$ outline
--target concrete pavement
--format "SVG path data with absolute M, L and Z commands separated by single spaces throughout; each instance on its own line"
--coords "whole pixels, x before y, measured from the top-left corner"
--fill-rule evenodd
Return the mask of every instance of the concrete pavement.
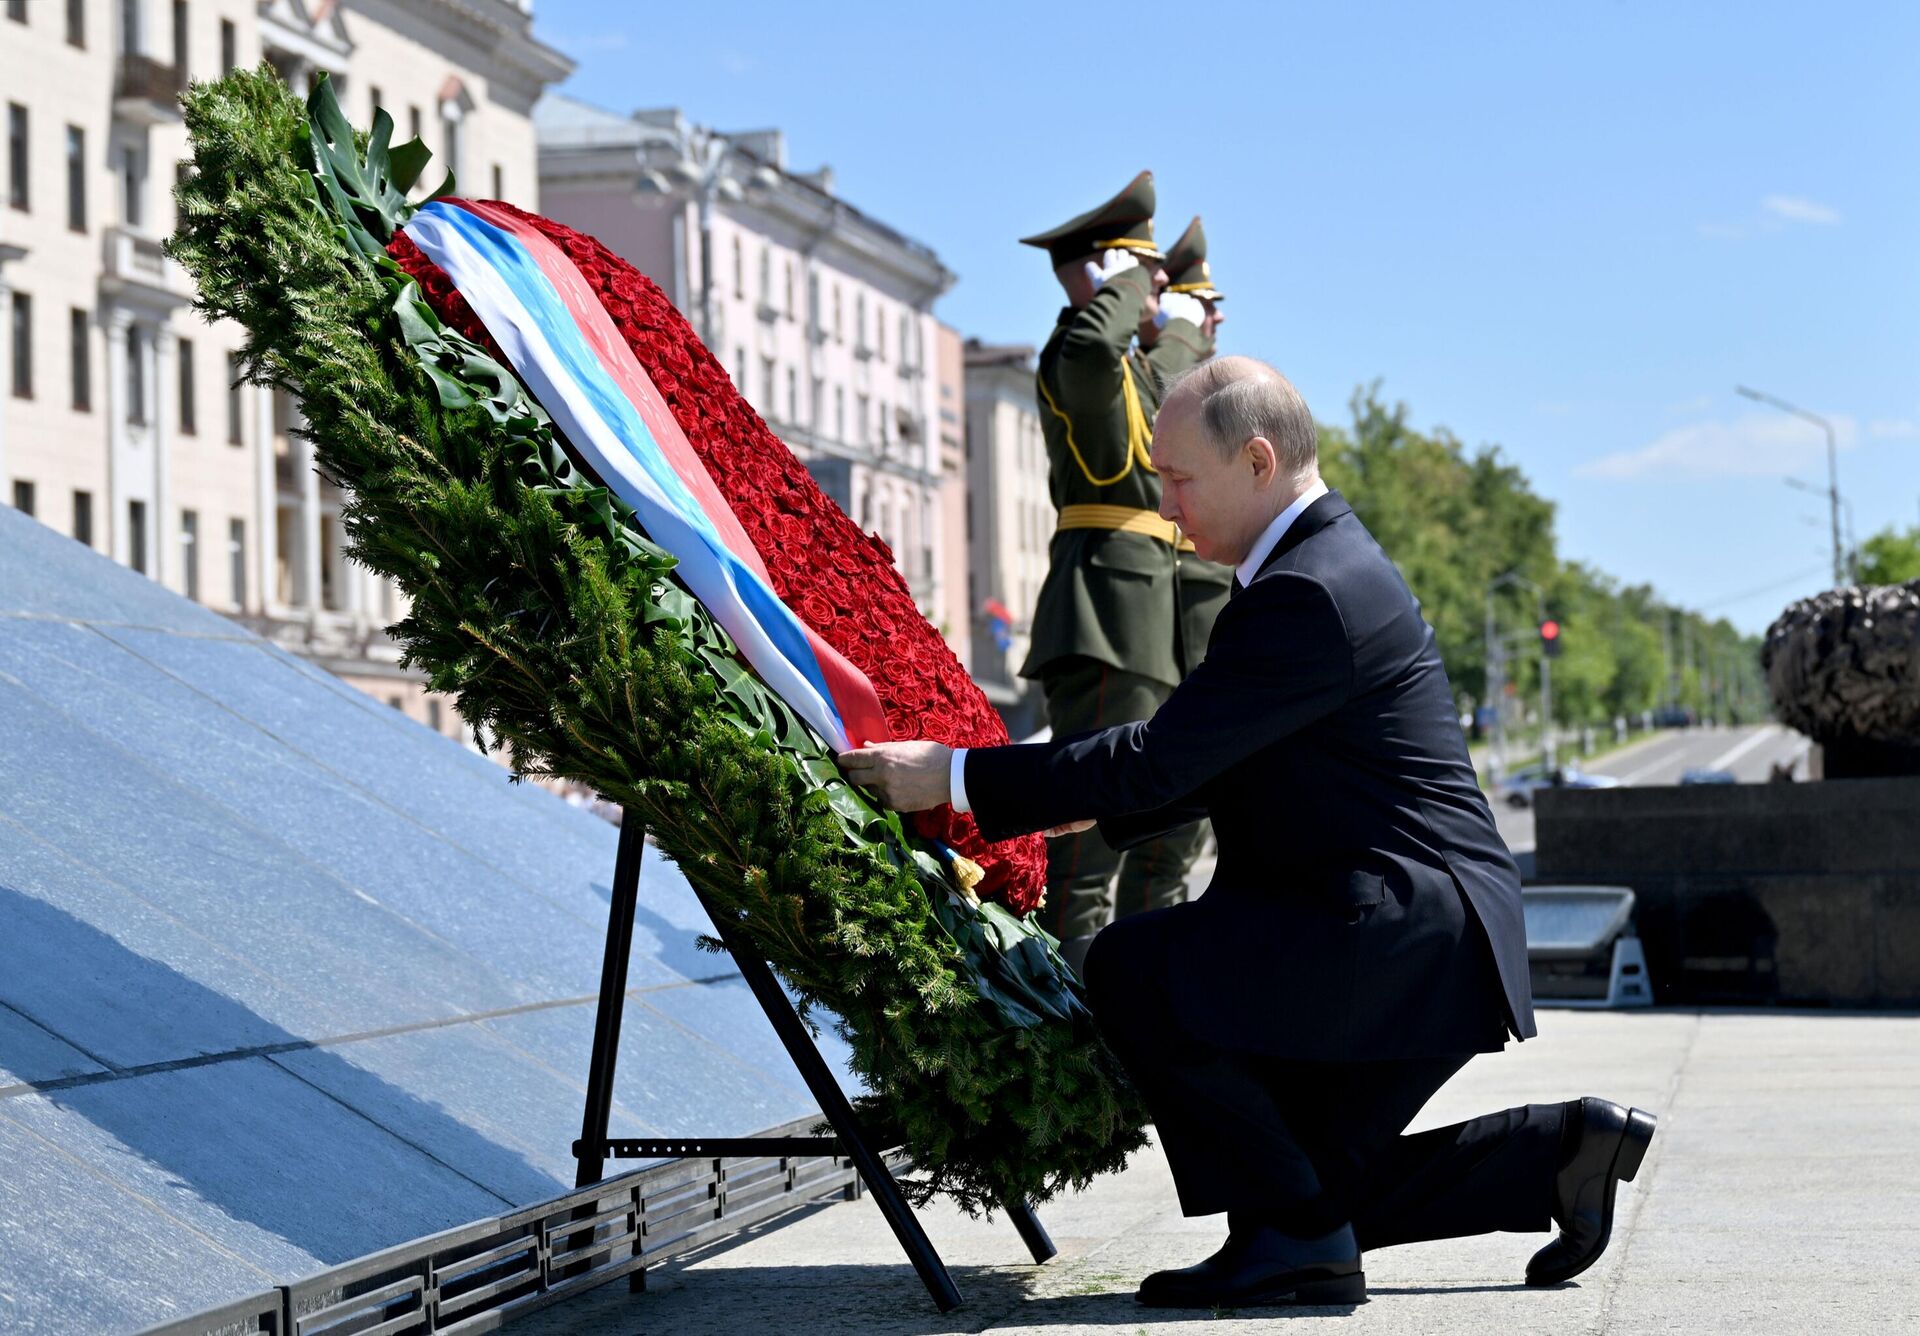
M 1530 1292 L 1519 1283 L 1526 1259 L 1547 1235 L 1498 1235 L 1387 1250 L 1367 1258 L 1372 1301 L 1353 1310 L 1162 1311 L 1139 1308 L 1130 1294 L 1144 1272 L 1194 1262 L 1218 1246 L 1221 1220 L 1180 1217 L 1164 1162 L 1156 1152 L 1041 1213 L 1061 1252 L 1051 1264 L 1032 1266 L 1007 1222 L 972 1221 L 944 1206 L 920 1213 L 967 1300 L 955 1314 L 937 1316 L 870 1200 L 805 1209 L 778 1226 L 654 1272 L 647 1295 L 630 1296 L 617 1285 L 518 1323 L 511 1330 L 543 1336 L 612 1336 L 645 1331 L 743 1336 L 763 1331 L 1069 1333 L 1168 1330 L 1203 1321 L 1209 1330 L 1374 1333 L 1742 1333 L 1911 1333 L 1920 1330 L 1920 1017 L 1826 1013 L 1665 1011 L 1632 1013 L 1544 1011 L 1539 1039 L 1475 1061 L 1422 1112 L 1416 1130 L 1507 1105 L 1598 1093 L 1654 1110 L 1662 1124 L 1637 1181 L 1622 1190 L 1612 1248 L 1594 1269 L 1560 1289 Z

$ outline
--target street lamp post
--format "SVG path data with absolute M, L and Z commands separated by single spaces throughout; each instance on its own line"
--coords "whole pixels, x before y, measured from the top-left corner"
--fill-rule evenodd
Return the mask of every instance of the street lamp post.
M 1485 619 L 1490 689 L 1494 662 L 1504 660 L 1504 650 L 1497 635 L 1494 601 L 1495 592 L 1509 584 L 1520 584 L 1532 590 L 1536 594 L 1537 626 L 1545 621 L 1545 591 L 1541 586 L 1516 572 L 1508 572 L 1492 580 L 1485 592 Z M 1556 757 L 1551 710 L 1551 662 L 1543 652 L 1540 659 L 1543 762 L 1547 774 L 1553 773 Z M 1501 770 L 1505 770 L 1506 742 L 1503 716 L 1497 697 L 1495 711 L 1496 733 L 1495 753 Z
M 713 311 L 712 221 L 715 202 L 736 203 L 746 198 L 749 189 L 727 172 L 732 146 L 727 136 L 700 126 L 691 126 L 675 136 L 677 158 L 660 171 L 645 165 L 645 149 L 642 153 L 643 168 L 636 182 L 636 190 L 643 195 L 672 195 L 677 185 L 686 188 L 696 204 L 700 244 L 699 335 L 711 350 L 714 344 Z M 763 164 L 753 172 L 749 183 L 756 192 L 778 183 L 779 172 Z
M 1827 419 L 1772 395 L 1744 386 L 1736 386 L 1736 392 L 1745 397 L 1765 404 L 1819 426 L 1825 433 L 1829 466 L 1829 487 L 1827 491 L 1830 509 L 1833 574 L 1836 587 L 1850 582 L 1841 536 L 1841 503 L 1837 480 L 1837 451 L 1835 431 Z

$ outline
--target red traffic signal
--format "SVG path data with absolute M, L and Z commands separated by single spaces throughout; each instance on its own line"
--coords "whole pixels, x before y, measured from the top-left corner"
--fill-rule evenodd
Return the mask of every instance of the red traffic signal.
M 1541 622 L 1538 629 L 1543 653 L 1546 657 L 1558 657 L 1561 650 L 1560 632 L 1561 627 L 1558 621 L 1549 619 Z

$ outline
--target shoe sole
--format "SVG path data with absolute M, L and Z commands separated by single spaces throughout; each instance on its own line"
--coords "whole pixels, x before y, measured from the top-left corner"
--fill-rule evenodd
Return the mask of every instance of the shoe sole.
M 1367 1302 L 1366 1284 L 1364 1271 L 1346 1275 L 1294 1282 L 1285 1286 L 1247 1296 L 1217 1299 L 1201 1297 L 1171 1296 L 1164 1298 L 1143 1298 L 1136 1294 L 1136 1300 L 1144 1306 L 1168 1308 L 1243 1308 L 1273 1306 L 1349 1306 Z
M 1580 1266 L 1552 1280 L 1539 1282 L 1528 1279 L 1528 1285 L 1555 1285 L 1565 1283 L 1592 1266 L 1609 1247 L 1618 1183 L 1633 1181 L 1643 1163 L 1657 1124 L 1656 1116 L 1634 1108 L 1630 1110 L 1609 1170 L 1602 1229 L 1598 1245 Z

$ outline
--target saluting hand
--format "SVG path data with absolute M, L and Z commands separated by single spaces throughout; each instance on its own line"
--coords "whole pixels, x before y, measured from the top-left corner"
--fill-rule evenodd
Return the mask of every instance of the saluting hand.
M 1085 265 L 1086 274 L 1096 292 L 1110 279 L 1126 269 L 1138 267 L 1140 261 L 1134 253 L 1122 247 L 1112 247 L 1103 252 L 1102 262 L 1087 261 Z

